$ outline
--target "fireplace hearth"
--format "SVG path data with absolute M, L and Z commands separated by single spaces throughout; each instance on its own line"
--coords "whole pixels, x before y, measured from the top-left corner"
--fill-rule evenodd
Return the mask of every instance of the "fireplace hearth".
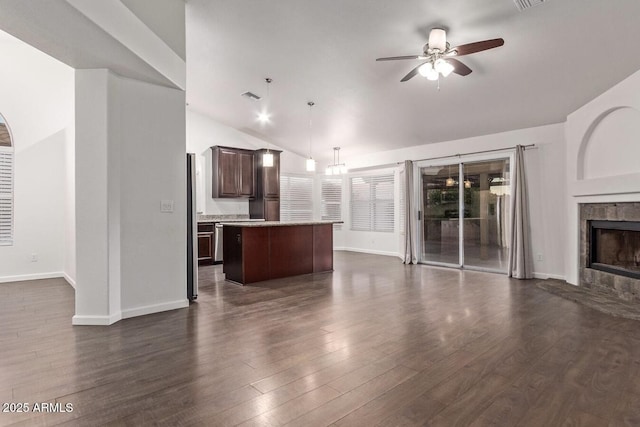
M 640 203 L 634 202 L 627 203 L 593 203 L 580 205 L 580 286 L 602 292 L 615 295 L 626 301 L 640 303 Z

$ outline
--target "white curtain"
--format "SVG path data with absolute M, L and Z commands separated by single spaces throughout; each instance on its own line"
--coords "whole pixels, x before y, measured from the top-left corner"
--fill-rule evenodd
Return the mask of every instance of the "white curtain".
M 416 223 L 414 219 L 415 206 L 414 193 L 414 173 L 413 162 L 409 160 L 404 162 L 404 176 L 405 180 L 404 191 L 404 201 L 405 205 L 404 214 L 404 234 L 405 238 L 404 249 L 403 263 L 408 264 L 417 264 L 417 236 Z
M 521 279 L 528 279 L 533 277 L 533 265 L 531 244 L 528 198 L 525 174 L 524 161 L 524 147 L 517 145 L 515 153 L 515 169 L 512 175 L 513 183 L 512 188 L 513 192 L 512 197 L 512 215 L 510 231 L 510 242 L 508 272 L 509 277 Z

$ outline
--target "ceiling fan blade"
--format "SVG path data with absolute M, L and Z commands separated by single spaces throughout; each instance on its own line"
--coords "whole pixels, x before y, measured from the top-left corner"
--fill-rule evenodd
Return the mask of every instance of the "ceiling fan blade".
M 501 37 L 496 39 L 493 39 L 466 44 L 451 48 L 450 51 L 457 51 L 456 55 L 459 56 L 467 55 L 486 50 L 498 47 L 504 45 L 504 41 Z
M 450 63 L 454 68 L 452 72 L 462 76 L 466 76 L 470 74 L 472 71 L 469 67 L 460 61 L 456 59 L 452 58 L 448 58 L 446 61 Z
M 401 82 L 405 82 L 409 80 L 419 73 L 418 72 L 418 71 L 421 66 L 425 64 L 423 63 L 422 63 L 410 71 L 406 76 L 401 79 Z
M 384 61 L 397 60 L 416 59 L 424 59 L 424 57 L 420 55 L 411 55 L 409 56 L 401 56 L 389 57 L 377 58 L 376 61 Z

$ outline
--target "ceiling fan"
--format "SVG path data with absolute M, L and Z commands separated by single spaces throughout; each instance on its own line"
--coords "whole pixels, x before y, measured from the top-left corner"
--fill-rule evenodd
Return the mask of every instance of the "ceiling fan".
M 451 48 L 449 43 L 446 39 L 446 30 L 439 28 L 434 28 L 430 31 L 428 43 L 424 45 L 422 54 L 418 55 L 401 56 L 377 58 L 376 61 L 388 61 L 395 60 L 416 59 L 425 61 L 420 64 L 409 72 L 400 82 L 405 82 L 409 80 L 419 73 L 430 80 L 438 80 L 441 76 L 446 77 L 453 72 L 459 75 L 464 76 L 469 75 L 472 71 L 469 67 L 454 57 L 467 55 L 494 48 L 504 45 L 504 40 L 499 38 L 481 41 L 466 44 Z

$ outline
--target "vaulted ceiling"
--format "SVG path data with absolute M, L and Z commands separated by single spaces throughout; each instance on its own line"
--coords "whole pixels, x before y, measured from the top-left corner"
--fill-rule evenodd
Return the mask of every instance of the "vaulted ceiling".
M 552 0 L 520 12 L 512 0 L 406 0 L 398 3 L 386 0 L 289 0 L 267 1 L 245 0 L 188 0 L 186 4 L 187 36 L 187 100 L 191 108 L 221 122 L 305 156 L 311 134 L 315 158 L 331 157 L 331 147 L 341 146 L 343 156 L 355 156 L 362 153 L 425 144 L 561 122 L 567 115 L 640 68 L 637 42 L 640 38 L 640 3 L 636 0 Z M 505 46 L 461 58 L 474 72 L 466 77 L 451 75 L 438 84 L 419 76 L 401 84 L 400 79 L 419 63 L 415 61 L 375 62 L 377 57 L 419 54 L 431 28 L 444 27 L 453 46 L 502 36 Z M 267 104 L 272 120 L 266 125 L 259 124 L 255 115 Z M 264 97 L 262 102 L 251 101 L 239 95 L 248 90 Z M 317 103 L 309 113 L 308 101 Z M 267 90 L 266 77 L 274 79 Z

